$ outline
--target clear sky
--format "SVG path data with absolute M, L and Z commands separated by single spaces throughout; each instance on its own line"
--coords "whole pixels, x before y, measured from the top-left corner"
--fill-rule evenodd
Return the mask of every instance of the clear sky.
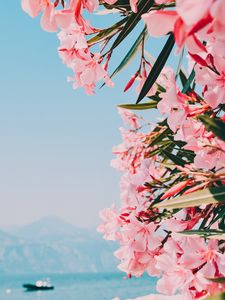
M 19 0 L 5 2 L 0 11 L 1 45 L 0 50 L 0 189 L 0 225 L 25 224 L 46 215 L 57 215 L 78 226 L 92 227 L 98 225 L 98 210 L 118 201 L 119 197 L 118 183 L 120 174 L 110 167 L 111 153 L 112 146 L 121 142 L 118 129 L 121 125 L 121 121 L 117 114 L 115 107 L 117 103 L 134 102 L 135 98 L 132 93 L 122 94 L 121 90 L 129 78 L 126 70 L 115 82 L 117 86 L 113 89 L 106 88 L 96 91 L 95 97 L 86 96 L 83 90 L 73 90 L 70 84 L 65 81 L 70 72 L 61 62 L 56 51 L 58 45 L 58 41 L 55 34 L 46 33 L 40 29 L 39 20 L 34 20 L 28 17 L 21 9 Z M 122 57 L 122 53 L 130 45 L 126 44 L 116 54 L 116 64 Z M 132 67 L 128 74 L 132 75 Z

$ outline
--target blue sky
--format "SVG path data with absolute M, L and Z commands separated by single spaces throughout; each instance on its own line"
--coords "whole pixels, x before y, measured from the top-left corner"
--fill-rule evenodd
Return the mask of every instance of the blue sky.
M 118 128 L 122 124 L 116 110 L 116 104 L 135 101 L 134 93 L 128 92 L 125 96 L 121 91 L 131 75 L 134 67 L 127 70 L 114 81 L 116 85 L 114 89 L 105 88 L 97 91 L 94 96 L 86 96 L 83 90 L 73 90 L 70 84 L 65 81 L 70 72 L 61 62 L 57 53 L 58 41 L 55 34 L 50 34 L 41 30 L 38 19 L 34 20 L 28 17 L 20 8 L 20 0 L 7 2 L 0 11 L 1 44 L 0 53 L 0 138 L 1 142 L 0 151 L 0 225 L 5 224 L 11 225 L 27 223 L 46 215 L 57 215 L 78 226 L 92 227 L 98 225 L 98 210 L 119 201 L 119 190 L 118 183 L 120 174 L 110 167 L 111 153 L 112 146 L 120 142 Z M 116 53 L 112 68 L 116 67 L 124 52 L 129 48 L 130 39 Z M 102 26 L 112 19 L 98 16 L 97 20 Z M 155 45 L 150 51 L 156 52 Z

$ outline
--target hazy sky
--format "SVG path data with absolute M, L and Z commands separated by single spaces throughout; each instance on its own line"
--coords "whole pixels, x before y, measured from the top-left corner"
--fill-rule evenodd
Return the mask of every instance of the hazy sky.
M 131 93 L 124 95 L 120 92 L 128 79 L 126 74 L 132 75 L 132 70 L 128 69 L 115 82 L 117 87 L 113 89 L 105 88 L 97 91 L 94 97 L 86 96 L 83 90 L 73 90 L 66 80 L 67 75 L 71 74 L 69 69 L 61 63 L 56 50 L 58 43 L 56 36 L 42 31 L 39 25 L 39 21 L 29 18 L 21 9 L 19 0 L 5 2 L 0 11 L 1 45 L 0 50 L 0 170 L 0 225 L 25 224 L 46 215 L 57 215 L 78 226 L 96 226 L 98 222 L 98 211 L 119 199 L 119 193 L 118 182 L 120 173 L 110 167 L 112 145 L 120 143 L 118 128 L 122 124 L 115 108 L 117 103 L 134 102 L 136 97 Z M 128 44 L 117 52 L 117 62 L 121 59 L 122 51 L 127 49 Z

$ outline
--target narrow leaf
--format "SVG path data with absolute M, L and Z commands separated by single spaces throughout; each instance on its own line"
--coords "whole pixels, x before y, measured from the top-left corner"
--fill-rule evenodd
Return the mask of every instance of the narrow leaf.
M 162 98 L 158 96 L 157 92 L 155 95 L 152 95 L 147 98 L 157 101 L 158 103 Z
M 170 34 L 170 35 L 161 52 L 158 57 L 149 74 L 140 93 L 136 103 L 139 103 L 147 94 L 157 79 L 161 72 L 172 50 L 175 43 L 173 34 Z
M 206 127 L 206 128 L 208 131 L 212 131 L 215 135 L 224 141 L 225 141 L 225 123 L 221 120 L 218 118 L 210 118 L 210 117 L 206 115 L 202 115 L 198 118 L 203 122 Z
M 139 104 L 121 104 L 117 106 L 119 107 L 131 110 L 145 110 L 149 109 L 156 108 L 158 103 L 157 101 L 151 101 L 151 102 Z
M 110 77 L 111 78 L 116 74 L 121 71 L 124 67 L 126 67 L 131 60 L 137 52 L 140 45 L 143 39 L 143 37 L 145 37 L 147 33 L 145 28 L 140 34 L 128 52 L 117 68 L 114 70 Z
M 168 136 L 168 135 L 171 131 L 168 126 L 166 129 L 156 136 L 157 137 L 153 139 L 149 146 L 153 146 L 159 144 L 164 138 Z M 140 105 L 142 104 L 138 104 L 136 105 Z
M 119 45 L 127 36 L 134 28 L 141 19 L 141 15 L 146 12 L 148 12 L 151 7 L 153 6 L 154 2 L 154 0 L 142 0 L 138 6 L 138 12 L 136 13 L 132 13 L 128 19 L 128 20 L 124 27 L 114 42 L 109 52 L 111 51 Z
M 180 232 L 178 232 L 179 234 L 188 236 L 195 237 L 197 236 L 209 239 L 212 239 L 225 240 L 225 232 L 220 230 L 212 230 L 208 229 L 210 230 L 188 230 Z
M 213 295 L 215 296 L 210 296 L 204 299 L 207 300 L 225 300 L 225 293 L 221 293 L 223 294 Z
M 179 73 L 179 76 L 183 87 L 184 87 L 188 79 L 182 70 L 182 68 Z
M 119 28 L 127 21 L 128 17 L 126 17 L 120 21 L 116 23 L 112 26 L 106 29 L 101 30 L 98 34 L 89 39 L 87 42 L 89 45 L 100 41 L 109 35 L 113 33 L 119 29 L 117 28 Z
M 225 277 L 212 278 L 208 278 L 208 276 L 206 279 L 213 282 L 217 283 L 221 283 L 225 284 Z
M 157 148 L 153 150 L 149 153 L 149 157 L 153 157 L 153 156 L 158 154 L 162 151 L 161 150 L 160 148 Z
M 192 83 L 195 77 L 195 73 L 194 69 L 193 69 L 188 79 L 185 84 L 185 85 L 182 90 L 182 93 L 185 93 L 189 90 L 190 86 Z
M 225 201 L 225 186 L 221 186 L 223 187 L 216 188 L 212 188 L 206 189 L 192 193 L 187 195 L 174 198 L 166 201 L 160 202 L 160 203 L 156 205 L 156 207 L 161 208 L 173 209 L 180 208 L 193 207 L 202 205 L 206 205 L 214 203 L 224 203 Z
M 162 150 L 162 153 L 169 159 L 177 165 L 184 166 L 186 163 L 187 165 L 187 162 L 183 160 L 183 159 L 178 156 L 173 154 L 165 149 L 166 150 Z

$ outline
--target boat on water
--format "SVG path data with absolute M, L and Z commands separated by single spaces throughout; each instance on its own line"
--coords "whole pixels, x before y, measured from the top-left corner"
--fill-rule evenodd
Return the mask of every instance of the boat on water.
M 53 284 L 52 286 L 49 280 L 37 280 L 35 284 L 31 284 L 29 283 L 23 284 L 23 288 L 25 288 L 27 292 L 28 291 L 37 291 L 42 290 L 40 291 L 53 290 L 54 288 Z

